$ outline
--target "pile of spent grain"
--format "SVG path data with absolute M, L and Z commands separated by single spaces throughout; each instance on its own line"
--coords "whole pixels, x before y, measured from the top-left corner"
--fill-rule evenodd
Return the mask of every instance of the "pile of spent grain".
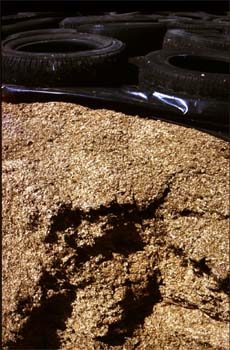
M 227 350 L 229 345 L 229 241 L 228 182 L 229 151 L 227 142 L 195 130 L 154 120 L 125 115 L 109 110 L 94 110 L 75 104 L 55 102 L 26 104 L 2 103 L 3 131 L 3 243 L 3 302 L 2 306 L 3 324 L 3 349 L 117 350 L 218 350 Z

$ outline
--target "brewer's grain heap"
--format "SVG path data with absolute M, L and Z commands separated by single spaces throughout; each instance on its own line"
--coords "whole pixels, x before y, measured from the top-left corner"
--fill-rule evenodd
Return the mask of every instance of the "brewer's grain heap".
M 229 153 L 227 142 L 195 130 L 158 121 L 143 119 L 107 110 L 95 110 L 69 103 L 48 102 L 50 103 L 18 104 L 3 103 L 3 309 L 3 349 L 115 350 L 186 350 L 216 349 L 227 350 L 229 345 L 229 305 L 228 301 L 229 283 L 229 239 L 228 210 L 229 200 L 228 175 Z

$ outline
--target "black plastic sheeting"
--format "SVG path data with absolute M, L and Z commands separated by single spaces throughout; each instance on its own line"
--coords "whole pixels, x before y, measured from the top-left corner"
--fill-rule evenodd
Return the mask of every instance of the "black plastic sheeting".
M 225 140 L 230 140 L 229 111 L 230 113 L 229 103 L 226 101 L 220 101 L 212 99 L 197 98 L 193 98 L 180 95 L 176 96 L 156 91 L 143 91 L 137 86 L 105 87 L 89 87 L 39 88 L 10 85 L 2 85 L 2 98 L 7 102 L 15 103 L 26 102 L 35 102 L 58 101 L 78 103 L 94 108 L 104 108 L 111 109 L 129 114 L 153 119 L 157 119 L 189 127 L 195 128 Z

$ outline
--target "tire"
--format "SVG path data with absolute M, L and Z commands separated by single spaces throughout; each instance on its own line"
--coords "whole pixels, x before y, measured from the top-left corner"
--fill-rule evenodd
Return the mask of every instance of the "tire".
M 9 25 L 16 24 L 16 23 L 28 20 L 40 18 L 55 17 L 59 17 L 64 18 L 62 17 L 69 15 L 67 14 L 63 15 L 63 13 L 53 12 L 20 12 L 14 15 L 12 15 L 2 16 L 1 21 L 2 26 L 5 25 Z
M 174 22 L 178 23 L 176 22 L 189 23 L 194 23 L 198 20 L 196 20 L 186 17 L 179 16 L 173 15 L 169 15 L 167 16 L 163 16 L 157 20 L 160 22 L 171 23 L 171 22 L 175 23 Z
M 125 58 L 123 54 L 124 48 L 124 44 L 117 40 L 110 38 L 84 33 L 63 33 L 55 34 L 54 33 L 19 37 L 5 42 L 2 49 L 2 82 L 9 84 L 43 87 L 80 85 L 99 84 L 108 84 L 118 79 L 117 71 L 121 68 Z
M 229 26 L 230 24 L 230 16 L 218 16 L 220 17 L 216 17 L 214 20 L 213 18 L 213 22 L 215 22 L 223 24 Z
M 172 15 L 174 16 L 188 18 L 194 20 L 208 20 L 212 18 L 213 16 L 210 14 L 203 12 L 173 12 Z
M 211 30 L 215 29 L 220 30 L 224 28 L 218 23 L 216 23 L 212 21 L 199 20 L 195 20 L 181 17 L 171 17 L 169 16 L 168 18 L 160 19 L 159 21 L 164 23 L 166 24 L 168 29 L 172 29 L 197 30 L 204 30 L 202 29 Z
M 52 28 L 56 26 L 58 27 L 59 26 L 59 22 L 61 21 L 63 17 L 47 17 L 43 18 L 40 18 L 24 20 L 14 24 L 4 25 L 3 25 L 1 29 L 2 39 L 4 40 L 6 37 L 15 33 L 22 32 L 28 30 L 39 29 L 48 28 Z
M 218 30 L 199 30 L 193 31 L 192 28 L 189 32 L 182 29 L 174 29 L 172 30 L 168 30 L 164 38 L 163 44 L 163 48 L 173 48 L 177 49 L 184 48 L 193 50 L 206 48 L 210 49 L 221 50 L 230 50 L 230 38 L 225 34 L 220 33 Z
M 228 100 L 229 97 L 230 85 L 229 69 L 230 57 L 218 51 L 208 51 L 197 53 L 184 49 L 179 50 L 175 49 L 164 49 L 148 54 L 145 58 L 140 68 L 139 77 L 139 83 L 142 88 L 149 90 L 149 89 L 161 92 L 161 93 L 180 94 L 199 97 L 208 97 L 220 100 Z
M 34 17 L 40 18 L 49 17 L 60 17 L 65 18 L 63 17 L 67 16 L 71 14 L 67 11 L 66 10 L 63 14 L 63 11 L 57 11 L 59 12 L 54 11 L 50 11 L 46 12 L 44 11 L 40 11 L 42 12 L 33 12 L 31 13 L 35 16 Z M 19 12 L 18 15 L 25 15 L 28 13 L 26 12 Z M 76 16 L 79 15 L 79 13 L 78 15 L 76 11 Z
M 77 28 L 79 31 L 97 34 L 112 37 L 120 40 L 125 43 L 126 47 L 126 52 L 128 57 L 135 56 L 146 55 L 148 52 L 161 49 L 162 47 L 164 36 L 166 31 L 166 27 L 163 24 L 151 22 L 125 22 L 121 23 L 107 23 L 95 25 L 94 24 L 82 25 Z M 146 38 L 151 38 L 151 40 L 146 40 Z
M 76 28 L 80 25 L 87 24 L 100 24 L 111 23 L 132 22 L 148 22 L 152 21 L 155 22 L 159 19 L 159 15 L 149 15 L 128 13 L 128 14 L 107 15 L 95 16 L 86 16 L 72 17 L 68 17 L 64 19 L 60 22 L 60 27 L 67 28 Z
M 140 15 L 140 12 L 138 11 L 127 12 L 123 13 L 119 13 L 115 11 L 111 11 L 113 12 L 104 12 L 103 15 L 119 16 L 122 17 L 129 16 Z
M 56 28 L 50 29 L 52 28 L 48 28 L 46 29 L 38 29 L 30 31 L 26 31 L 13 34 L 9 36 L 2 42 L 2 46 L 5 46 L 9 41 L 26 37 L 33 36 L 46 35 L 46 34 L 50 35 L 63 34 L 76 34 L 77 32 L 78 31 L 74 29 Z
M 15 15 L 12 15 L 2 16 L 1 21 L 2 26 L 5 25 L 9 25 L 13 24 L 30 19 L 31 19 L 37 16 L 36 15 L 34 12 L 29 12 L 25 13 L 19 13 Z
M 177 11 L 179 12 L 165 11 L 159 11 L 161 12 L 156 12 L 156 14 L 160 15 L 165 18 L 167 18 L 168 15 L 168 18 L 173 16 L 174 17 L 178 17 L 176 18 L 182 17 L 184 18 L 196 20 L 197 19 L 208 20 L 212 19 L 215 15 L 210 14 L 205 12 L 199 11 L 201 12 L 185 12 Z
M 216 25 L 218 25 L 222 27 L 224 32 L 225 33 L 229 35 L 230 33 L 230 16 L 222 16 L 218 17 L 213 20 L 213 24 Z

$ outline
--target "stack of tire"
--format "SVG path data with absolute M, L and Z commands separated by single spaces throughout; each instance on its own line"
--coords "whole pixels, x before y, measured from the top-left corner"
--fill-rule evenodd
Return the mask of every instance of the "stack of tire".
M 112 85 L 121 84 L 126 82 L 124 78 L 129 71 L 134 72 L 130 67 L 138 66 L 139 74 L 137 82 L 142 89 L 177 95 L 181 94 L 200 97 L 208 97 L 226 100 L 229 96 L 230 81 L 229 76 L 229 15 L 217 16 L 201 12 L 193 13 L 188 12 L 147 14 L 137 12 L 120 14 L 112 12 L 98 16 L 82 16 L 68 17 L 58 14 L 19 14 L 13 18 L 3 18 L 3 28 L 5 39 L 2 44 L 2 79 L 4 83 L 42 87 L 96 85 Z

